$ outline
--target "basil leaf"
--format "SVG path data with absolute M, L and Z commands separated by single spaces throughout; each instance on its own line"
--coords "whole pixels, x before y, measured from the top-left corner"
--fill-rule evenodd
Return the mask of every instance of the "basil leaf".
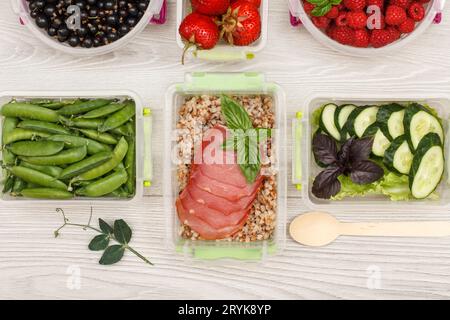
M 350 153 L 350 149 L 355 139 L 356 138 L 352 136 L 342 145 L 338 155 L 339 162 L 343 165 L 347 165 L 348 161 L 349 163 Z
M 367 138 L 355 139 L 353 142 L 350 146 L 350 148 L 349 159 L 351 163 L 355 163 L 359 162 L 363 160 L 368 160 L 371 153 L 374 139 L 373 137 L 365 137 Z
M 341 184 L 337 177 L 342 173 L 342 169 L 338 167 L 328 167 L 317 175 L 313 183 L 312 192 L 317 198 L 328 199 L 338 194 L 341 188 Z
M 318 6 L 314 8 L 311 12 L 312 15 L 318 17 L 326 15 L 330 10 L 331 10 L 332 6 L 330 3 L 326 3 L 326 4 L 322 6 Z
M 110 265 L 119 262 L 122 258 L 124 254 L 125 248 L 121 245 L 112 245 L 107 248 L 104 252 L 100 260 L 99 261 L 100 264 L 105 265 Z
M 259 164 L 255 165 L 249 164 L 251 165 L 247 165 L 243 164 L 239 166 L 246 179 L 248 183 L 253 183 L 256 179 L 260 171 L 260 166 Z
M 96 251 L 103 250 L 107 248 L 110 241 L 110 236 L 107 234 L 101 234 L 96 236 L 91 240 L 91 241 L 88 246 L 91 251 Z
M 221 95 L 221 107 L 222 113 L 225 118 L 226 125 L 230 129 L 240 129 L 244 130 L 253 128 L 252 122 L 246 110 L 238 103 L 234 100 L 225 95 Z
M 320 133 L 316 133 L 313 138 L 312 144 L 313 150 L 314 155 L 316 160 L 325 165 L 330 165 L 334 163 L 338 160 L 337 151 L 337 145 L 335 141 L 330 136 Z
M 132 235 L 132 231 L 128 225 L 124 220 L 120 219 L 121 220 L 116 220 L 114 223 L 114 236 L 117 241 L 122 244 L 128 244 L 131 239 Z
M 353 182 L 357 184 L 369 184 L 378 180 L 384 175 L 384 170 L 380 166 L 369 160 L 364 160 L 352 165 L 352 170 L 350 174 L 350 177 Z
M 103 233 L 106 234 L 112 234 L 113 232 L 113 228 L 107 223 L 103 220 L 104 219 L 99 218 L 99 226 Z

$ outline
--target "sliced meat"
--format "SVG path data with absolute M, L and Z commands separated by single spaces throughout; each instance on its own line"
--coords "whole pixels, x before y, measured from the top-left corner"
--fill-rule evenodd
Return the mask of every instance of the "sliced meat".
M 195 181 L 191 180 L 188 185 L 187 188 L 193 199 L 198 202 L 204 204 L 208 207 L 222 212 L 226 215 L 238 211 L 248 209 L 252 204 L 256 196 L 259 189 L 257 189 L 249 196 L 243 197 L 236 201 L 230 201 L 225 198 L 213 194 L 201 189 L 196 185 Z
M 179 218 L 182 223 L 186 223 L 189 227 L 200 235 L 203 239 L 208 240 L 213 240 L 226 238 L 231 236 L 240 230 L 243 226 L 247 219 L 246 215 L 237 225 L 225 227 L 226 228 L 216 229 L 211 226 L 210 225 L 194 215 L 188 213 L 183 206 L 179 198 L 176 201 L 176 205 Z
M 217 229 L 224 228 L 224 227 L 237 225 L 242 219 L 248 215 L 249 209 L 245 208 L 240 208 L 239 210 L 226 215 L 221 212 L 208 207 L 206 205 L 199 202 L 193 198 L 189 191 L 189 189 L 185 189 L 180 196 L 180 200 L 184 208 L 188 209 L 188 213 L 197 217 L 204 221 L 214 228 Z

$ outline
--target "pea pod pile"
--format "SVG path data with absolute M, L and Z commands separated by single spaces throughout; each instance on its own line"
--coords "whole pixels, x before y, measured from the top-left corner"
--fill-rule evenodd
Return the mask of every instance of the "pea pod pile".
M 410 103 L 406 105 L 395 103 L 380 105 L 357 106 L 352 104 L 338 105 L 330 103 L 323 106 L 318 117 L 318 131 L 324 133 L 343 144 L 351 137 L 361 138 L 368 137 L 373 137 L 372 152 L 372 157 L 382 163 L 386 169 L 387 173 L 391 172 L 399 176 L 407 176 L 412 197 L 419 199 L 425 199 L 433 193 L 441 181 L 444 170 L 444 132 L 442 124 L 434 109 L 417 103 Z M 322 167 L 322 163 L 317 163 Z
M 136 156 L 135 147 L 135 103 L 130 100 L 119 101 L 115 99 L 75 99 L 58 101 L 49 99 L 34 99 L 27 101 L 12 101 L 2 106 L 0 113 L 3 117 L 2 134 L 2 166 L 5 172 L 2 191 L 16 197 L 22 197 L 42 199 L 71 199 L 75 197 L 118 197 L 125 198 L 134 196 L 136 180 L 135 171 Z

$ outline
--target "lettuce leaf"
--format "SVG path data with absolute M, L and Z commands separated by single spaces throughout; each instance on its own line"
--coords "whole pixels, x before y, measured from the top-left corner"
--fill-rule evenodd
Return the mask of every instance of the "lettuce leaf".
M 347 197 L 355 197 L 364 196 L 368 194 L 372 194 L 377 192 L 379 181 L 368 184 L 363 185 L 359 184 L 355 184 L 348 176 L 342 175 L 338 179 L 341 183 L 341 190 L 338 194 L 331 198 L 333 200 L 341 200 Z
M 400 176 L 391 172 L 384 175 L 383 179 L 379 182 L 378 189 L 378 193 L 388 196 L 390 200 L 395 201 L 408 200 L 413 198 L 409 186 L 409 180 L 408 176 L 404 175 Z

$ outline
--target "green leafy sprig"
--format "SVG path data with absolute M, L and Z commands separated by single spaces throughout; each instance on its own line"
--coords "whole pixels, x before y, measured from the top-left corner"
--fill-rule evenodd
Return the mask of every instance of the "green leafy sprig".
M 308 0 L 306 1 L 316 6 L 315 7 L 311 12 L 311 15 L 318 17 L 326 15 L 332 8 L 333 5 L 338 5 L 340 4 L 342 0 Z
M 99 233 L 90 242 L 88 246 L 89 250 L 94 251 L 104 251 L 102 256 L 99 261 L 100 264 L 105 265 L 111 265 L 120 261 L 123 257 L 126 250 L 131 252 L 148 264 L 153 265 L 148 259 L 128 245 L 132 237 L 132 230 L 124 220 L 115 220 L 113 226 L 111 226 L 102 219 L 99 219 L 99 228 L 94 227 L 91 225 L 93 212 L 92 211 L 92 207 L 88 222 L 86 225 L 82 224 L 70 223 L 68 218 L 66 216 L 63 209 L 57 207 L 56 211 L 62 214 L 63 219 L 63 223 L 54 233 L 55 238 L 59 236 L 62 229 L 67 226 L 71 226 L 80 227 L 84 230 L 91 230 Z M 118 244 L 110 245 L 111 240 Z

